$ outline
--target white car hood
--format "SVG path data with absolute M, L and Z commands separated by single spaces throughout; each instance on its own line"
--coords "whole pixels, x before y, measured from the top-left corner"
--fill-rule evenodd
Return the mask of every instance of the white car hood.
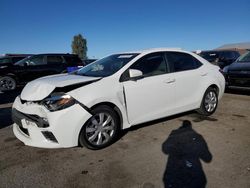
M 60 75 L 55 75 L 51 76 L 43 77 L 30 82 L 25 86 L 21 93 L 21 98 L 22 100 L 33 101 L 38 101 L 43 99 L 50 95 L 52 91 L 56 88 L 59 88 L 71 85 L 93 81 L 100 79 L 100 77 L 89 77 L 76 75 L 62 74 L 58 74 Z

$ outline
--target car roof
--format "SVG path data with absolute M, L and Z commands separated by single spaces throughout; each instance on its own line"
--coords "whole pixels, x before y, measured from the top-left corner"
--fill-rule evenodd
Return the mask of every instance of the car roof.
M 45 53 L 41 54 L 33 54 L 36 55 L 53 55 L 66 56 L 77 56 L 77 54 L 61 53 Z
M 29 56 L 34 54 L 4 54 L 3 56 L 9 57 L 18 56 Z
M 29 54 L 25 55 L 22 54 L 18 55 L 8 55 L 0 56 L 0 58 L 7 58 L 20 57 L 25 57 L 32 56 L 32 54 L 28 55 Z
M 184 50 L 183 50 L 180 48 L 150 48 L 152 49 L 147 49 L 141 50 L 131 51 L 119 53 L 117 54 L 126 54 L 130 53 L 133 54 L 131 53 L 146 54 L 156 52 L 162 52 L 169 51 L 184 52 L 188 52 Z

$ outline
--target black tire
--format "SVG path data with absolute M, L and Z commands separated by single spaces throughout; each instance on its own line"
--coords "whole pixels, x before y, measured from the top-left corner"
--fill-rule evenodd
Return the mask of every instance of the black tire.
M 13 77 L 7 76 L 4 76 L 0 77 L 0 91 L 11 91 L 15 90 L 17 86 L 17 82 L 16 81 Z
M 216 110 L 218 105 L 218 94 L 215 88 L 209 87 L 206 91 L 203 97 L 200 108 L 196 111 L 200 114 L 205 116 L 209 116 L 213 114 Z M 214 107 L 209 110 L 207 108 L 206 97 L 211 94 L 212 93 L 213 93 L 216 101 L 215 103 L 215 107 Z
M 117 114 L 111 107 L 104 105 L 100 105 L 93 109 L 91 113 L 92 113 L 92 117 L 84 124 L 79 135 L 79 142 L 80 146 L 85 146 L 90 149 L 95 150 L 101 149 L 106 147 L 110 145 L 116 141 L 118 137 L 120 130 L 120 123 L 119 118 Z M 102 144 L 93 143 L 94 141 L 93 142 L 89 141 L 90 137 L 97 133 L 98 128 L 94 128 L 93 126 L 96 126 L 93 123 L 94 120 L 96 120 L 98 124 L 99 122 L 100 124 L 101 120 L 97 118 L 101 116 L 98 116 L 103 113 L 104 114 L 104 118 L 102 119 L 105 119 L 105 114 L 107 118 L 109 115 L 112 119 L 110 123 L 111 125 L 107 127 L 111 127 L 113 128 L 113 132 L 111 136 L 110 135 L 109 140 Z M 85 131 L 88 129 L 96 129 L 95 131 L 89 132 Z M 102 140 L 105 136 L 103 134 L 103 133 L 101 133 Z M 97 136 L 96 135 L 97 141 L 99 138 L 99 132 Z M 102 130 L 105 134 L 108 133 Z M 110 132 L 111 134 L 111 129 Z

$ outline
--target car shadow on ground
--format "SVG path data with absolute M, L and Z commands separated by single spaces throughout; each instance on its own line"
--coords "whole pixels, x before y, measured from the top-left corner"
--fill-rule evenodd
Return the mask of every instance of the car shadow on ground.
M 212 162 L 212 155 L 210 152 L 206 142 L 204 138 L 198 133 L 192 129 L 192 125 L 190 121 L 184 120 L 181 126 L 177 129 L 173 130 L 166 140 L 162 145 L 162 152 L 168 156 L 168 160 L 165 171 L 163 177 L 163 181 L 165 188 L 175 187 L 178 188 L 184 188 L 182 187 L 190 188 L 197 187 L 201 188 L 205 187 L 207 182 L 205 173 L 204 173 L 200 159 L 207 163 Z
M 225 93 L 233 94 L 242 95 L 250 96 L 250 89 L 227 89 L 226 88 Z
M 1 92 L 0 95 L 0 129 L 4 128 L 5 127 L 10 126 L 12 123 L 11 112 L 11 108 L 12 104 L 17 96 L 21 93 L 21 90 L 19 88 L 18 90 L 7 92 Z
M 167 121 L 185 116 L 191 117 L 193 122 L 211 121 L 218 121 L 217 119 L 210 116 L 206 116 L 198 114 L 195 110 L 191 111 L 190 111 L 174 115 L 162 118 L 155 120 L 140 124 L 136 125 L 133 126 L 129 128 L 124 130 L 125 134 L 130 131 L 134 131 L 139 129 L 145 127 L 153 125 Z
M 20 96 L 21 90 L 22 89 L 16 89 L 18 90 L 5 92 L 0 92 L 0 105 L 9 103 L 13 103 L 15 99 L 19 94 Z
M 7 107 L 9 108 L 0 108 L 0 129 L 7 127 L 11 125 L 12 125 L 13 121 L 12 123 L 11 113 L 11 109 L 12 111 L 11 107 Z

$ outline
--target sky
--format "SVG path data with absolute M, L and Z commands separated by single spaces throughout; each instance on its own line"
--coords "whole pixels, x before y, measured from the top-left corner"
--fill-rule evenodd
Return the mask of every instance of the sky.
M 212 49 L 227 43 L 250 42 L 250 0 L 209 0 L 205 1 L 199 0 L 112 0 L 0 0 L 0 54 L 11 53 L 71 53 L 71 44 L 73 36 L 80 33 L 87 39 L 88 55 L 89 58 L 100 58 L 106 55 L 113 53 L 151 48 L 168 47 L 178 47 L 187 50 L 207 50 Z

